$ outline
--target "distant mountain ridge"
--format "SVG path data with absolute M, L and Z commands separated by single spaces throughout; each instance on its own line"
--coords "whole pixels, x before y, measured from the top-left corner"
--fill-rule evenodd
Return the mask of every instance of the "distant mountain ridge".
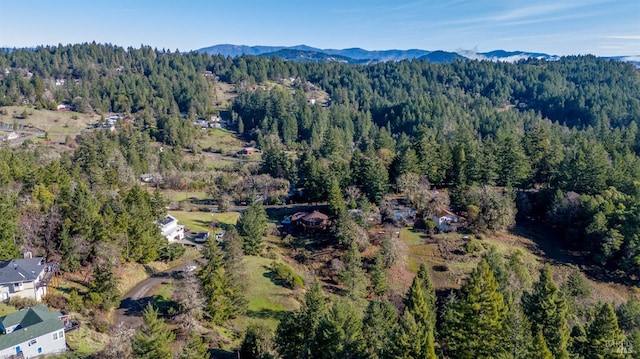
M 463 50 L 456 52 L 450 52 L 438 50 L 432 51 L 417 49 L 400 50 L 396 49 L 371 51 L 360 48 L 334 49 L 321 49 L 305 45 L 287 46 L 255 46 L 220 44 L 195 50 L 196 52 L 234 57 L 244 55 L 250 55 L 268 57 L 278 57 L 285 60 L 300 62 L 334 62 L 354 64 L 362 64 L 391 61 L 396 61 L 416 59 L 439 63 L 460 60 L 483 60 L 509 62 L 514 62 L 525 59 L 532 58 L 551 60 L 557 60 L 560 56 L 537 52 L 515 51 L 495 50 L 487 52 L 477 52 L 469 50 Z M 640 56 L 615 56 L 606 58 L 629 63 L 640 68 Z
M 485 53 L 478 53 L 470 51 L 451 52 L 441 51 L 432 51 L 417 49 L 400 50 L 396 49 L 371 51 L 360 48 L 336 49 L 320 49 L 305 45 L 288 46 L 254 46 L 221 44 L 196 50 L 197 52 L 235 57 L 235 56 L 248 55 L 272 57 L 279 57 L 286 60 L 319 62 L 317 61 L 352 63 L 369 63 L 389 61 L 399 61 L 407 59 L 421 59 L 433 62 L 451 62 L 456 60 L 475 59 L 483 59 L 495 61 L 515 61 L 525 58 L 533 57 L 556 60 L 557 56 L 540 53 L 531 53 L 520 51 L 511 51 L 497 50 Z

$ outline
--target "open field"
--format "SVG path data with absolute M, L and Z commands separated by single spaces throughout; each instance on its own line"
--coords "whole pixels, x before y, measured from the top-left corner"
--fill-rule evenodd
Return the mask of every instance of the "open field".
M 20 125 L 32 127 L 49 133 L 49 138 L 56 141 L 61 140 L 68 134 L 77 134 L 91 125 L 99 121 L 100 116 L 95 114 L 85 114 L 73 112 L 42 110 L 37 110 L 27 106 L 7 106 L 1 108 L 6 111 L 6 115 L 0 114 L 0 122 L 9 123 L 16 123 Z M 19 119 L 13 117 L 19 116 L 26 110 L 28 115 L 26 119 Z
M 186 228 L 193 232 L 206 231 L 211 231 L 211 226 L 212 220 L 216 223 L 235 224 L 240 215 L 239 213 L 235 212 L 215 213 L 196 211 L 168 211 L 171 215 L 178 219 L 179 223 L 185 225 Z
M 251 284 L 247 287 L 248 311 L 246 318 L 239 320 L 239 324 L 245 324 L 249 320 L 262 320 L 274 329 L 284 313 L 288 311 L 293 311 L 299 309 L 299 304 L 296 299 L 297 291 L 289 289 L 275 283 L 270 277 L 268 268 L 272 260 L 267 258 L 252 256 L 246 256 L 244 262 L 248 278 L 247 283 Z
M 234 98 L 238 96 L 234 85 L 218 81 L 217 80 L 214 84 L 213 102 L 215 106 L 221 109 L 226 109 L 230 107 L 230 103 Z
M 540 238 L 534 240 L 514 233 L 502 232 L 483 235 L 479 240 L 475 236 L 451 233 L 435 235 L 431 238 L 422 232 L 415 232 L 410 228 L 402 228 L 399 238 L 405 246 L 407 254 L 405 269 L 410 272 L 415 273 L 421 263 L 426 263 L 430 271 L 432 280 L 438 290 L 447 292 L 451 289 L 460 287 L 468 275 L 475 267 L 486 250 L 492 247 L 507 260 L 515 253 L 519 252 L 521 264 L 531 276 L 532 281 L 537 280 L 539 268 L 545 263 L 550 263 L 553 269 L 555 281 L 560 285 L 564 282 L 569 274 L 580 266 L 572 262 L 560 249 L 553 253 L 546 252 L 542 249 L 545 245 Z M 587 276 L 592 292 L 591 300 L 594 304 L 599 301 L 619 304 L 631 295 L 632 289 L 612 280 L 596 280 Z M 409 287 L 412 274 L 395 272 L 397 278 L 404 281 L 403 285 L 405 289 Z M 481 247 L 472 252 L 468 252 L 470 242 Z M 403 287 L 395 283 L 394 288 L 398 289 Z
M 170 201 L 181 201 L 186 200 L 193 197 L 200 200 L 209 198 L 208 197 L 205 191 L 182 191 L 166 190 L 162 190 L 163 194 L 165 198 L 166 198 Z

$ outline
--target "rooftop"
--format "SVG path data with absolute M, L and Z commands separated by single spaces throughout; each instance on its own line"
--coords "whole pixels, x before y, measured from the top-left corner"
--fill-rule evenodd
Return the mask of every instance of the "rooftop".
M 38 305 L 33 307 L 27 308 L 0 318 L 0 329 L 4 330 L 6 328 L 18 325 L 11 334 L 0 335 L 0 349 L 4 349 L 9 348 L 54 331 L 63 329 L 64 325 L 60 318 L 62 315 L 59 311 L 52 312 L 44 305 Z
M 178 220 L 174 217 L 170 215 L 167 215 L 167 216 L 159 221 L 159 222 L 162 226 L 166 226 L 172 223 L 173 222 L 177 222 Z
M 42 256 L 37 258 L 19 259 L 15 259 L 0 261 L 0 284 L 30 281 L 34 281 L 45 268 Z

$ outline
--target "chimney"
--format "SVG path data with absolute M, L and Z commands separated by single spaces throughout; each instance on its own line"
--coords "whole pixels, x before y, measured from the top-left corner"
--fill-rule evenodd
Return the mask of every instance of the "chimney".
M 24 259 L 32 259 L 32 252 L 30 251 L 28 251 L 24 253 L 23 256 Z

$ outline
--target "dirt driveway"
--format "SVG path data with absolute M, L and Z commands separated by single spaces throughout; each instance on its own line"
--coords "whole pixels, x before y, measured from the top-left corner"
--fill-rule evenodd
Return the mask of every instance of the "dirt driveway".
M 172 284 L 174 276 L 183 270 L 183 266 L 179 266 L 156 274 L 149 278 L 141 282 L 124 295 L 119 307 L 115 312 L 114 317 L 114 325 L 120 325 L 122 322 L 125 327 L 136 328 L 140 327 L 143 323 L 142 312 L 149 302 L 153 302 L 156 298 L 156 295 L 162 286 L 168 284 Z

